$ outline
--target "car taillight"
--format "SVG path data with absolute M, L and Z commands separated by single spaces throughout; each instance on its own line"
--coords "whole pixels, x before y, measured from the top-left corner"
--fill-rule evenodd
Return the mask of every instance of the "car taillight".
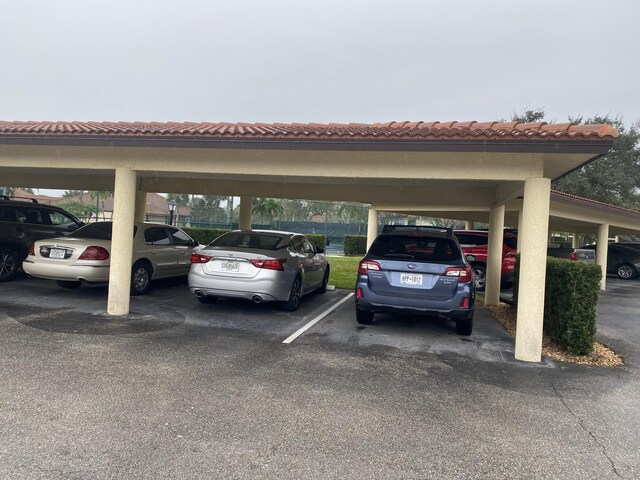
M 444 275 L 449 276 L 458 277 L 458 281 L 462 283 L 466 283 L 472 281 L 472 271 L 470 267 L 450 267 L 445 270 Z
M 256 267 L 264 269 L 275 270 L 283 271 L 284 269 L 283 265 L 288 259 L 269 259 L 265 260 L 261 259 L 253 259 L 249 261 Z
M 30 243 L 28 249 L 28 256 L 35 256 L 35 245 L 34 243 Z
M 570 253 L 569 259 L 575 261 L 577 261 L 577 252 L 574 252 Z
M 358 272 L 358 273 L 366 276 L 369 270 L 376 271 L 380 271 L 381 269 L 380 265 L 378 262 L 367 260 L 363 260 L 359 263 Z
M 206 263 L 210 261 L 212 257 L 210 256 L 196 253 L 192 253 L 191 256 L 191 263 L 194 264 L 199 264 Z
M 468 297 L 464 297 L 461 302 L 460 308 L 469 308 L 469 299 Z
M 88 246 L 80 256 L 78 260 L 107 260 L 109 257 L 109 252 L 104 248 L 100 246 Z

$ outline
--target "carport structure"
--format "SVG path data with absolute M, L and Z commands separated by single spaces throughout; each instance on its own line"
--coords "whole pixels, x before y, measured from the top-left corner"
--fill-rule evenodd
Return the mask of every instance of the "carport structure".
M 251 200 L 253 196 L 371 203 L 370 228 L 377 223 L 377 211 L 444 212 L 451 218 L 490 220 L 490 234 L 486 304 L 498 304 L 502 231 L 505 224 L 505 212 L 520 211 L 521 288 L 528 293 L 519 300 L 516 358 L 527 361 L 540 361 L 541 355 L 546 250 L 550 208 L 550 182 L 607 152 L 618 134 L 610 125 L 476 122 L 394 122 L 386 124 L 274 124 L 75 122 L 0 122 L 0 184 L 63 189 L 114 190 L 114 226 L 107 313 L 114 315 L 128 314 L 132 248 L 131 230 L 134 219 L 141 218 L 146 191 L 241 196 L 240 226 L 250 225 Z M 610 224 L 625 229 L 640 229 L 637 219 L 628 224 L 626 216 L 612 211 L 607 223 L 600 224 L 581 217 L 575 220 L 587 229 L 597 225 L 601 238 L 606 238 Z

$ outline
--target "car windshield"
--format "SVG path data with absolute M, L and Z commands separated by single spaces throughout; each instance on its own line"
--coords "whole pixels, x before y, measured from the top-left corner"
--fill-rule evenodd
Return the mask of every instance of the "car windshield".
M 232 247 L 249 248 L 267 250 L 276 250 L 284 236 L 260 233 L 234 232 L 230 232 L 219 237 L 209 244 L 209 246 L 222 247 Z
M 97 222 L 88 224 L 74 231 L 72 235 L 75 238 L 83 238 L 107 240 L 112 240 L 112 222 Z M 134 225 L 134 237 L 137 229 Z
M 433 262 L 443 262 L 461 259 L 461 254 L 458 247 L 454 241 L 446 238 L 437 238 L 420 236 L 400 235 L 387 235 L 378 237 L 374 242 L 369 253 L 377 257 L 386 258 L 411 259 L 411 260 Z

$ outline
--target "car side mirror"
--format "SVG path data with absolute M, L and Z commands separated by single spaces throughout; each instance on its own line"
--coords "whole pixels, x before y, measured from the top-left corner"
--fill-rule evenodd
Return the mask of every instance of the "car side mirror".
M 324 248 L 318 247 L 317 246 L 315 250 L 317 254 L 324 254 L 325 252 Z
M 475 262 L 476 260 L 476 256 L 469 254 L 468 253 L 465 257 L 468 262 Z

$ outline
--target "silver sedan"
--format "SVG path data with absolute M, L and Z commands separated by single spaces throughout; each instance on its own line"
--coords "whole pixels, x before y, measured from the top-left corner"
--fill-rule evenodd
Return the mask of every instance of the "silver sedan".
M 59 285 L 65 288 L 76 288 L 83 283 L 106 283 L 109 278 L 112 226 L 112 222 L 94 222 L 75 230 L 69 237 L 52 238 L 38 241 L 31 245 L 29 253 L 23 264 L 23 270 L 32 277 L 56 280 Z M 187 275 L 190 268 L 191 253 L 202 247 L 179 228 L 162 224 L 144 223 L 136 223 L 133 230 L 133 261 L 131 287 L 131 294 L 138 295 L 146 292 L 152 279 L 164 278 Z
M 258 303 L 265 301 L 279 301 L 284 310 L 293 311 L 298 308 L 302 296 L 315 290 L 326 291 L 330 268 L 323 249 L 314 247 L 304 235 L 288 232 L 254 230 L 229 232 L 219 237 L 202 250 L 192 255 L 191 260 L 192 264 L 188 279 L 191 293 L 195 294 L 201 303 L 213 303 L 219 297 L 248 299 Z

